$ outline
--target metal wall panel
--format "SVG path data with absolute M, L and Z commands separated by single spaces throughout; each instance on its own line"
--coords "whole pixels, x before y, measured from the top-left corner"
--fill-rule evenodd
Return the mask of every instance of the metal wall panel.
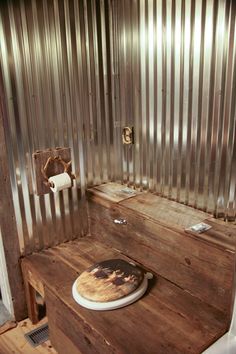
M 130 125 L 135 127 L 135 146 L 123 148 L 122 181 L 146 190 L 148 189 L 161 195 L 212 213 L 216 216 L 235 220 L 235 187 L 236 169 L 235 140 L 236 104 L 235 95 L 236 73 L 235 54 L 236 46 L 235 17 L 236 5 L 235 1 L 221 0 L 164 0 L 134 0 L 130 1 L 120 0 L 119 5 L 112 17 L 118 21 L 118 41 L 116 49 L 119 60 L 120 94 L 119 98 L 120 114 L 119 120 L 123 126 Z
M 87 233 L 86 212 L 84 201 L 84 191 L 87 184 L 97 184 L 110 179 L 114 169 L 114 150 L 110 152 L 111 143 L 114 136 L 110 103 L 111 71 L 107 29 L 110 25 L 109 10 L 110 3 L 83 0 L 45 1 L 9 1 L 1 2 L 0 15 L 1 69 L 3 73 L 8 116 L 7 145 L 11 175 L 11 181 L 21 249 L 23 254 Z M 57 146 L 69 146 L 72 150 L 73 169 L 77 177 L 73 188 L 54 195 L 36 196 L 33 189 L 34 175 L 31 156 L 34 151 Z
M 235 219 L 236 151 L 235 147 L 236 37 L 235 15 L 236 5 L 233 0 L 87 0 L 26 0 L 0 2 L 0 21 L 1 69 L 3 73 L 8 116 L 7 138 L 12 190 L 22 253 L 26 253 L 85 233 L 87 229 L 83 197 L 86 186 L 110 180 L 117 180 L 143 190 L 149 190 L 170 198 L 230 219 Z M 70 146 L 72 150 L 73 170 L 77 174 L 76 183 L 71 190 L 39 197 L 33 193 L 34 177 L 31 156 L 33 151 L 56 146 Z M 122 127 L 128 125 L 135 126 L 135 145 L 123 147 L 121 137 Z

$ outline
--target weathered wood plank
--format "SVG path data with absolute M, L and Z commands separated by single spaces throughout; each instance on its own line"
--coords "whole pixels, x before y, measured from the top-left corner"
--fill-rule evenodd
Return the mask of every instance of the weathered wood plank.
M 32 272 L 31 267 L 31 265 L 28 261 L 27 263 L 27 258 L 24 258 L 24 261 L 21 261 L 21 265 L 23 274 L 23 278 L 25 283 L 29 283 L 43 298 L 44 296 L 44 287 L 42 282 L 41 282 L 39 274 L 36 271 Z
M 110 206 L 115 202 L 115 203 L 120 202 L 124 200 L 129 199 L 139 194 L 139 192 L 133 189 L 129 188 L 124 185 L 121 185 L 117 183 L 107 183 L 92 188 L 87 190 L 87 194 L 88 198 L 92 200 L 100 203 L 105 206 L 109 207 Z
M 100 193 L 98 199 L 98 191 L 99 187 L 89 189 L 88 199 L 106 207 L 111 207 L 117 203 L 145 217 L 145 219 L 150 219 L 162 225 L 175 231 L 182 231 L 191 226 L 200 222 L 205 222 L 212 226 L 213 228 L 206 232 L 199 234 L 188 231 L 184 231 L 199 239 L 201 239 L 211 244 L 215 244 L 222 248 L 231 250 L 235 252 L 236 230 L 236 226 L 231 223 L 227 223 L 214 218 L 209 214 L 185 205 L 158 196 L 147 192 L 139 193 L 131 198 L 116 198 L 115 193 L 116 190 L 124 186 L 115 183 L 114 192 L 113 189 L 113 183 L 109 183 L 109 187 L 102 185 L 102 193 Z M 110 203 L 108 204 L 103 202 L 109 197 Z M 108 197 L 106 194 L 107 188 L 108 190 Z
M 80 351 L 78 347 L 74 345 L 72 341 L 65 334 L 65 333 L 60 330 L 54 320 L 54 316 L 50 316 L 50 319 L 48 320 L 50 331 L 50 341 L 54 349 L 55 349 L 60 353 L 64 353 L 66 347 L 67 352 L 71 354 L 85 354 Z M 50 312 L 51 314 L 51 309 Z M 53 310 L 52 313 L 53 315 Z
M 125 259 L 129 261 L 129 257 L 126 256 L 111 248 L 110 248 L 91 237 L 86 239 L 78 242 L 70 242 L 66 244 L 60 252 L 61 247 L 60 246 L 52 250 L 47 251 L 50 255 L 52 251 L 57 260 L 59 258 L 75 270 L 82 269 L 82 271 L 95 262 L 110 258 L 117 258 L 117 257 Z M 163 304 L 167 299 L 171 301 L 171 297 L 176 297 L 176 302 L 169 301 L 167 302 L 174 312 L 178 303 L 182 299 L 181 308 L 177 308 L 178 312 L 184 313 L 190 309 L 193 302 L 194 304 L 194 310 L 195 316 L 199 317 L 199 309 L 205 306 L 206 312 L 201 314 L 200 316 L 204 315 L 203 319 L 209 319 L 208 308 L 212 309 L 212 306 L 206 304 L 202 305 L 202 302 L 193 297 L 183 296 L 182 289 L 162 278 L 157 276 L 158 286 L 162 283 L 165 285 L 163 287 L 153 286 L 150 295 L 159 297 L 161 288 L 164 292 L 162 294 L 162 300 Z M 187 317 L 189 320 L 194 318 L 192 308 Z M 221 320 L 227 316 L 223 315 L 218 311 L 218 315 L 220 316 Z M 212 325 L 216 319 L 212 317 Z M 191 300 L 191 304 L 187 300 Z M 91 245 L 89 248 L 87 244 Z M 80 261 L 78 264 L 78 258 Z M 164 291 L 168 289 L 168 291 Z
M 146 218 L 150 218 L 165 225 L 170 227 L 179 228 L 182 230 L 190 226 L 199 223 L 211 216 L 206 213 L 190 207 L 167 199 L 150 193 L 142 193 L 135 197 L 130 200 L 126 200 L 119 202 L 124 206 L 134 211 L 144 215 Z
M 30 263 L 32 272 L 38 272 L 46 288 L 46 295 L 48 288 L 53 298 L 50 305 L 55 307 L 50 312 L 54 326 L 58 326 L 58 330 L 69 338 L 73 349 L 79 347 L 78 337 L 82 325 L 82 332 L 87 338 L 81 343 L 88 348 L 93 348 L 93 343 L 101 341 L 107 345 L 103 348 L 98 345 L 96 349 L 98 353 L 108 353 L 116 351 L 120 353 L 171 353 L 195 353 L 199 353 L 227 330 L 227 316 L 222 312 L 198 299 L 160 276 L 153 283 L 149 291 L 142 299 L 128 307 L 114 311 L 95 312 L 85 309 L 76 304 L 71 295 L 71 287 L 78 274 L 90 265 L 107 257 L 117 258 L 121 257 L 120 253 L 105 246 L 89 236 L 86 241 L 70 242 L 46 251 L 27 257 L 25 261 Z M 65 322 L 71 322 L 67 328 Z M 82 352 L 87 352 L 83 346 Z
M 9 282 L 13 304 L 14 310 L 13 316 L 15 316 L 16 320 L 20 320 L 26 317 L 26 306 L 23 283 L 19 263 L 20 254 L 18 234 L 17 229 L 11 190 L 10 178 L 7 154 L 5 133 L 4 132 L 7 128 L 7 116 L 4 98 L 2 74 L 0 69 L 0 187 L 0 220 L 2 240 L 4 249 Z
M 38 323 L 39 319 L 38 311 L 38 307 L 36 301 L 36 291 L 31 285 L 29 282 L 25 282 L 25 290 L 27 305 L 28 312 L 28 316 L 32 323 L 33 324 L 34 324 Z
M 80 316 L 77 316 L 75 312 L 70 310 L 64 302 L 63 302 L 56 296 L 46 288 L 46 299 L 50 333 L 50 338 L 54 346 L 59 353 L 63 353 L 65 348 L 65 342 L 67 345 L 67 349 L 69 349 L 71 354 L 88 353 L 111 353 L 116 351 L 111 349 L 111 347 L 94 328 L 89 326 Z M 63 336 L 63 343 L 59 337 L 61 333 Z M 66 321 L 66 317 L 70 321 Z
M 232 289 L 234 273 L 234 266 L 235 254 L 231 251 L 223 250 L 202 241 L 183 232 L 171 230 L 142 215 L 135 213 L 127 208 L 120 205 L 115 205 L 111 208 L 106 208 L 102 206 L 90 203 L 90 210 L 91 233 L 96 236 L 101 242 L 106 243 L 112 247 L 117 249 L 128 255 L 169 280 L 200 299 L 212 305 L 229 314 L 232 300 Z M 125 218 L 127 221 L 127 225 L 117 225 L 112 221 L 116 218 Z
M 8 320 L 8 321 L 1 325 L 0 328 L 0 335 L 1 335 L 7 331 L 11 329 L 16 327 L 17 325 L 16 321 Z
M 236 226 L 231 223 L 222 221 L 222 220 L 217 219 L 213 218 L 210 218 L 206 220 L 206 223 L 213 227 L 211 229 L 205 232 L 200 234 L 198 237 L 202 238 L 208 242 L 213 243 L 220 246 L 223 249 L 230 250 L 234 252 L 235 252 L 236 240 Z
M 28 316 L 32 323 L 33 324 L 34 324 L 38 323 L 39 319 L 39 312 L 38 305 L 36 299 L 36 292 L 38 292 L 43 298 L 44 296 L 44 286 L 38 275 L 31 271 L 31 269 L 30 265 L 26 260 L 25 262 L 21 262 L 22 271 L 23 275 L 25 290 L 26 302 L 27 304 Z

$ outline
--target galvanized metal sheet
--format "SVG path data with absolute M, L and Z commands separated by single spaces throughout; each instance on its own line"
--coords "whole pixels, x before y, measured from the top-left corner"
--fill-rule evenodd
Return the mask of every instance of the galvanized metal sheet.
M 117 8 L 112 17 L 117 18 L 120 23 L 118 36 L 120 40 L 117 45 L 116 49 L 120 64 L 119 69 L 122 97 L 119 104 L 122 109 L 121 121 L 126 125 L 133 125 L 135 129 L 135 144 L 132 155 L 126 146 L 123 152 L 123 181 L 144 189 L 148 189 L 164 196 L 212 213 L 216 216 L 235 220 L 235 94 L 235 18 L 236 2 L 223 0 L 189 1 L 180 0 L 156 1 L 152 0 L 129 1 L 121 0 L 118 8 L 125 8 L 126 16 L 122 16 Z M 135 166 L 132 174 L 126 166 L 127 154 L 131 155 L 128 163 Z M 126 39 L 125 50 L 118 46 L 126 31 Z M 124 99 L 128 97 L 129 103 Z M 131 112 L 130 107 L 135 107 Z M 134 40 L 138 35 L 138 41 Z
M 102 0 L 24 1 L 3 1 L 0 6 L 0 21 L 1 69 L 3 74 L 8 116 L 7 138 L 12 190 L 22 253 L 26 253 L 73 237 L 86 231 L 87 225 L 79 226 L 85 220 L 83 202 L 85 186 L 111 180 L 120 181 L 144 190 L 150 190 L 159 194 L 230 219 L 235 220 L 235 184 L 236 174 L 235 129 L 236 49 L 235 2 L 226 0 L 212 1 L 188 0 Z M 70 146 L 72 150 L 73 168 L 77 176 L 76 183 L 71 191 L 64 191 L 57 195 L 35 196 L 33 191 L 34 181 L 31 154 L 36 150 L 56 146 Z M 135 145 L 123 147 L 121 136 L 122 126 L 135 126 Z

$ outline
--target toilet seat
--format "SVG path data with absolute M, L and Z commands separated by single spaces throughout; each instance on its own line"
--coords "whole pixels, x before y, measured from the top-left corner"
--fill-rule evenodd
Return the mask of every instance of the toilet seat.
M 73 284 L 72 289 L 72 294 L 75 301 L 82 306 L 89 309 L 101 311 L 108 310 L 112 310 L 126 306 L 140 299 L 146 291 L 148 286 L 148 279 L 152 279 L 152 274 L 146 273 L 139 266 L 122 259 L 110 259 L 95 264 L 90 267 L 80 274 Z
M 97 302 L 88 300 L 81 296 L 78 292 L 76 286 L 76 280 L 74 283 L 72 289 L 72 294 L 75 301 L 82 306 L 88 309 L 100 311 L 108 310 L 112 310 L 127 306 L 128 305 L 136 301 L 142 297 L 146 291 L 148 286 L 148 279 L 146 275 L 145 275 L 143 280 L 141 284 L 135 291 L 128 295 L 120 299 L 112 301 L 106 302 Z

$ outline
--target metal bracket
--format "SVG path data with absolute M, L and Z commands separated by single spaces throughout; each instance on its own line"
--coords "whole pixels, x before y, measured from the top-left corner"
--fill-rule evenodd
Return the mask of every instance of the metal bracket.
M 123 144 L 130 145 L 130 144 L 134 144 L 134 128 L 132 127 L 127 127 L 129 126 L 125 127 L 124 127 L 122 132 L 122 136 Z
M 127 225 L 127 220 L 125 219 L 120 218 L 122 219 L 115 219 L 112 221 L 116 224 L 121 225 Z

